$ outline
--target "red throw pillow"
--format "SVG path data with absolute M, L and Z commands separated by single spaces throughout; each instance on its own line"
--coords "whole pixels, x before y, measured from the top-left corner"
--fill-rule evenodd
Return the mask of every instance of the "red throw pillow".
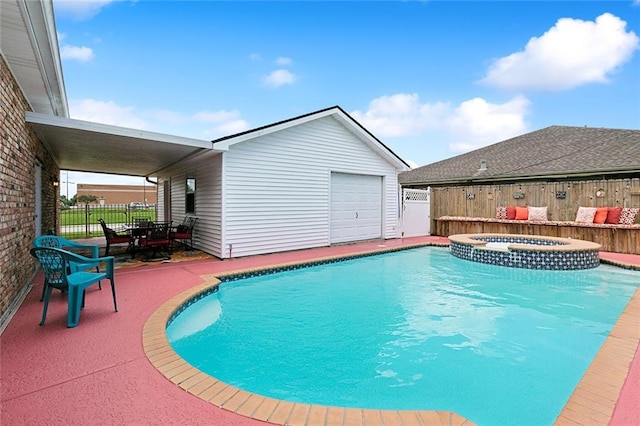
M 597 208 L 596 213 L 594 217 L 593 223 L 598 224 L 604 224 L 607 218 L 608 214 L 609 208 L 605 207 L 603 208 Z
M 507 219 L 510 220 L 514 220 L 516 217 L 516 207 L 514 206 L 507 206 Z
M 605 220 L 605 223 L 610 224 L 618 224 L 620 219 L 620 215 L 622 211 L 622 207 L 610 207 L 608 210 L 607 216 Z
M 515 219 L 518 220 L 527 220 L 528 218 L 528 208 L 526 207 L 515 207 L 516 210 L 516 214 Z

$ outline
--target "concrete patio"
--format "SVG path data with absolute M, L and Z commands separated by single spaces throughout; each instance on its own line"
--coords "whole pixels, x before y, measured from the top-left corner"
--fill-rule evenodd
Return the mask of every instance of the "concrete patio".
M 58 292 L 53 293 L 45 327 L 37 326 L 43 309 L 39 299 L 42 289 L 42 276 L 35 276 L 30 292 L 0 337 L 1 347 L 1 422 L 3 426 L 33 424 L 115 424 L 138 425 L 197 424 L 237 426 L 267 424 L 214 406 L 183 390 L 165 378 L 148 360 L 143 349 L 142 330 L 148 318 L 168 299 L 223 272 L 293 262 L 307 261 L 326 257 L 429 244 L 446 245 L 448 240 L 438 237 L 422 237 L 354 244 L 227 260 L 182 257 L 168 263 L 148 263 L 120 267 L 115 273 L 119 312 L 114 313 L 110 292 L 93 288 L 88 291 L 86 308 L 82 311 L 79 327 L 70 329 L 66 327 L 66 298 Z M 614 371 L 624 384 L 612 390 L 618 395 L 609 425 L 619 426 L 640 425 L 640 357 L 638 353 L 638 337 L 630 336 L 635 343 L 633 362 L 628 362 L 626 371 Z M 640 256 L 601 253 L 602 260 L 640 269 Z M 597 400 L 592 407 L 584 407 L 584 424 L 599 424 L 600 409 Z M 635 311 L 630 327 L 640 327 L 637 321 L 640 304 L 637 291 L 634 304 L 626 309 Z M 602 387 L 609 387 L 609 377 L 602 377 Z M 373 424 L 363 417 L 356 424 Z M 408 424 L 399 420 L 395 424 Z M 418 419 L 414 424 L 425 423 Z M 381 419 L 374 424 L 384 424 Z

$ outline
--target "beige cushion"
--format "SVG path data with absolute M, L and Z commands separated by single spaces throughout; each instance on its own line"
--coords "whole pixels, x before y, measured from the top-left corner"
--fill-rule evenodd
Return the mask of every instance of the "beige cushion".
M 588 207 L 579 207 L 576 217 L 576 218 L 575 222 L 580 223 L 593 223 L 594 219 L 597 210 L 594 206 L 594 208 Z

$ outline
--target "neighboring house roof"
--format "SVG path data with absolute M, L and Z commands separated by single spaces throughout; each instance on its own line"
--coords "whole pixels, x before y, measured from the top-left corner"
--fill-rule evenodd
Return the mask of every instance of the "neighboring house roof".
M 69 117 L 68 108 L 58 44 L 53 8 L 51 0 L 36 1 L 26 0 L 2 0 L 0 18 L 0 50 L 33 111 L 63 117 Z
M 331 107 L 267 125 L 239 133 L 223 137 L 212 141 L 216 149 L 227 150 L 231 145 L 298 125 L 327 116 L 331 116 L 339 122 L 349 131 L 355 136 L 371 147 L 371 148 L 398 168 L 404 170 L 408 170 L 410 166 L 402 159 L 348 114 L 339 106 Z
M 570 177 L 582 177 L 612 175 L 640 175 L 640 130 L 632 130 L 560 126 L 551 126 L 546 128 L 526 134 L 403 173 L 399 174 L 399 183 L 404 186 L 421 186 L 471 182 L 477 183 L 485 182 L 542 179 L 558 179 Z

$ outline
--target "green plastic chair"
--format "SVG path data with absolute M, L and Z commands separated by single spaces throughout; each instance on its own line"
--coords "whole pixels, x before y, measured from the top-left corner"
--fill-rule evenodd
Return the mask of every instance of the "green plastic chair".
M 85 257 L 62 249 L 45 247 L 35 247 L 29 251 L 39 262 L 44 272 L 47 285 L 45 289 L 43 314 L 40 325 L 44 325 L 52 289 L 56 288 L 68 292 L 68 302 L 67 327 L 75 327 L 79 324 L 80 310 L 84 305 L 86 288 L 105 279 L 110 280 L 115 312 L 119 311 L 117 307 L 114 278 L 114 257 L 112 256 L 94 259 Z M 91 267 L 97 261 L 104 262 L 106 266 L 105 270 L 101 272 L 89 272 L 85 267 Z
M 91 258 L 95 259 L 99 258 L 99 245 L 83 244 L 54 235 L 43 235 L 36 238 L 33 243 L 34 247 L 44 247 L 64 249 L 65 250 L 75 252 L 75 250 L 91 251 Z M 96 260 L 95 264 L 83 264 L 82 268 L 87 269 L 95 267 L 96 272 L 100 272 L 100 262 Z M 47 284 L 46 279 L 45 281 L 40 300 L 43 302 Z M 77 272 L 79 266 L 72 264 L 70 265 L 72 272 Z M 99 288 L 102 289 L 100 281 L 99 284 Z

